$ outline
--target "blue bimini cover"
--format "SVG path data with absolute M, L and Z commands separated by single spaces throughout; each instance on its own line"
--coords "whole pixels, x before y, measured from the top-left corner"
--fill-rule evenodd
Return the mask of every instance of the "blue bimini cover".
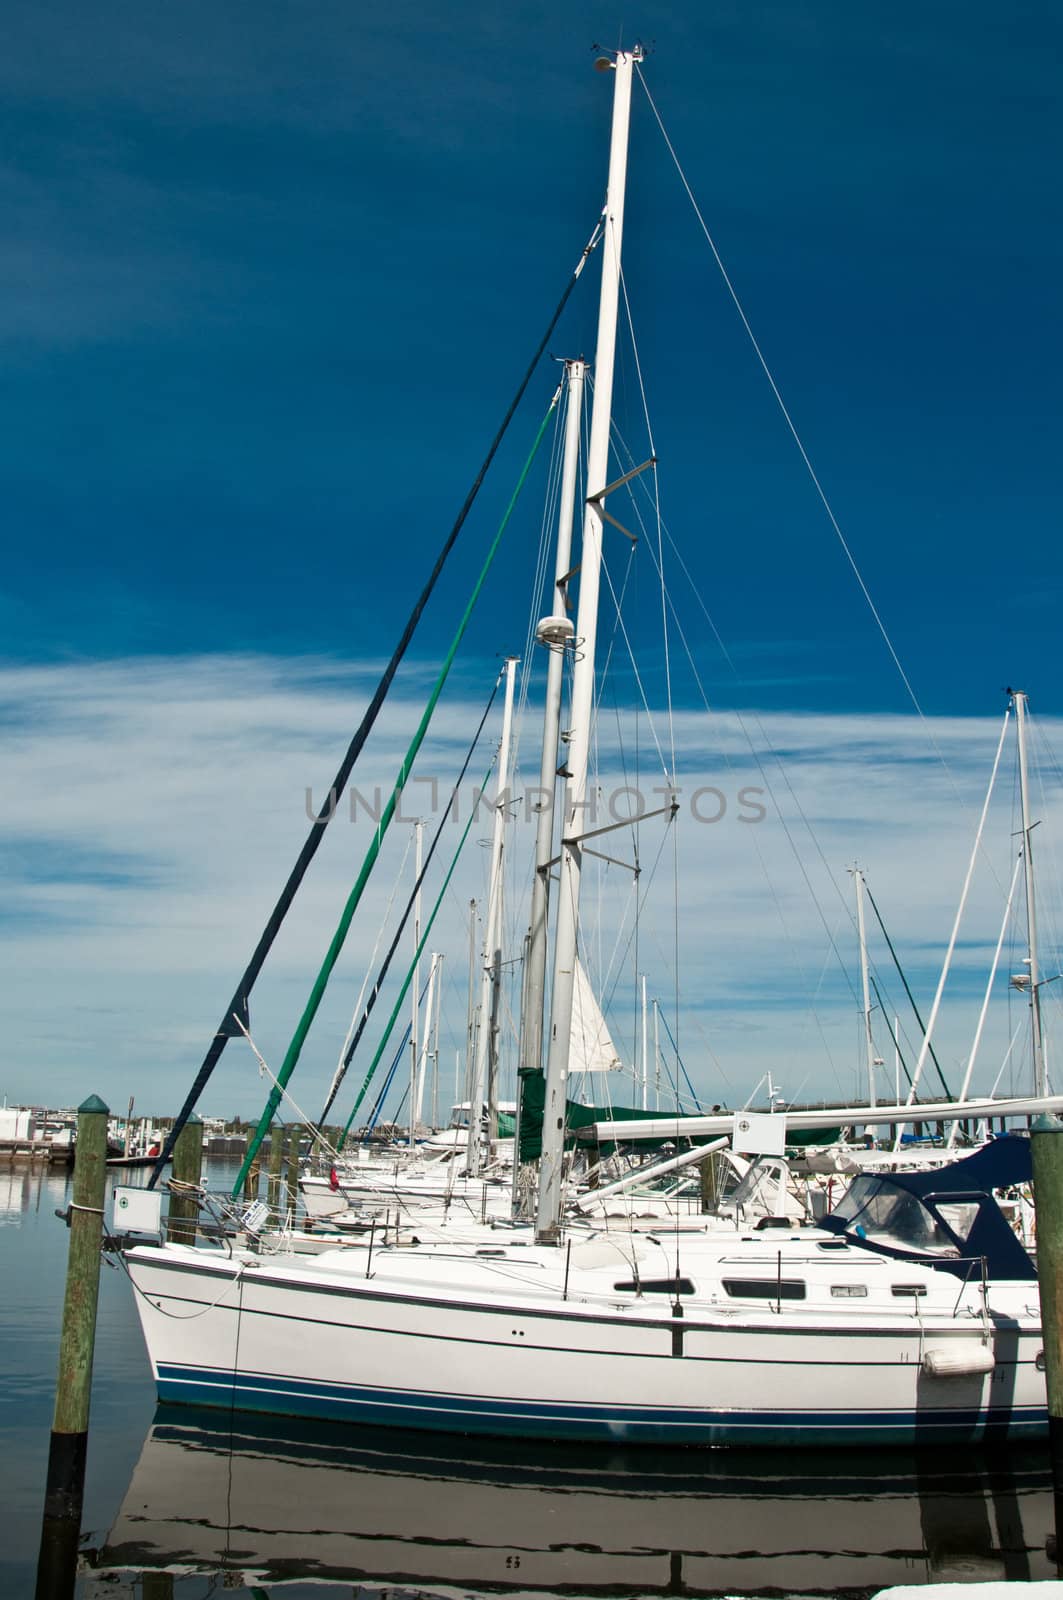
M 988 1278 L 1012 1280 L 1036 1280 L 1036 1267 L 997 1203 L 996 1192 L 1018 1189 L 1032 1179 L 1029 1138 L 1011 1133 L 994 1140 L 967 1158 L 937 1169 L 862 1174 L 855 1178 L 837 1208 L 822 1220 L 821 1226 L 877 1253 L 923 1261 L 965 1278 L 980 1273 L 983 1260 Z

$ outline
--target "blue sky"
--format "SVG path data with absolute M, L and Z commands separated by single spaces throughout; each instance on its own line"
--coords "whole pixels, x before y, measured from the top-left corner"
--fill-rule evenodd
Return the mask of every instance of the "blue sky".
M 182 900 L 186 939 L 216 914 L 190 854 L 164 849 L 159 835 L 208 850 L 211 772 L 230 807 L 235 752 L 249 753 L 221 705 L 228 682 L 279 772 L 322 785 L 357 716 L 370 664 L 385 656 L 597 214 L 603 188 L 610 81 L 592 72 L 592 42 L 653 41 L 644 74 L 748 316 L 922 706 L 982 752 L 1010 681 L 1026 687 L 1049 732 L 1059 705 L 1061 260 L 1058 13 L 1046 4 L 849 7 L 828 3 L 652 5 L 638 18 L 583 4 L 417 5 L 402 1 L 371 13 L 338 4 L 9 6 L 1 64 L 0 447 L 8 534 L 0 597 L 11 781 L 60 785 L 47 827 L 14 794 L 0 819 L 9 905 L 0 932 L 18 961 L 67 963 L 61 1041 L 39 1026 L 43 995 L 19 993 L 3 1090 L 25 1098 L 43 1070 L 76 1099 L 87 1071 L 110 1071 L 127 997 L 104 930 L 115 907 L 165 881 Z M 729 669 L 689 596 L 675 596 L 713 705 L 785 718 L 888 720 L 912 710 L 735 314 L 637 83 L 625 270 L 668 524 L 737 669 Z M 157 1061 L 164 1094 L 197 1057 L 298 842 L 303 787 L 269 790 L 268 764 L 244 802 L 287 824 L 243 831 L 258 892 L 219 931 L 208 972 L 170 928 L 132 918 L 149 947 L 151 1012 L 170 1029 Z M 130 735 L 154 684 L 172 703 L 185 661 L 205 750 L 201 830 L 167 813 L 163 774 L 152 809 L 128 833 L 89 824 L 62 748 L 82 720 L 131 795 L 148 749 Z M 542 502 L 542 479 L 530 487 L 462 662 L 453 707 L 477 704 L 498 655 L 522 645 Z M 443 646 L 555 380 L 546 366 L 531 389 L 414 648 L 411 694 Z M 597 304 L 592 272 L 552 343 L 553 354 L 591 353 Z M 648 451 L 631 344 L 621 356 L 616 417 L 637 455 Z M 932 950 L 947 934 L 952 881 L 910 936 Z M 172 744 L 150 741 L 150 759 L 198 766 L 192 717 Z M 639 635 L 650 698 L 663 697 L 661 644 L 647 621 Z M 351 689 L 348 708 L 319 740 L 314 708 L 340 683 Z M 866 771 L 854 754 L 841 808 L 856 819 Z M 275 685 L 296 686 L 300 715 L 272 722 Z M 702 705 L 690 673 L 676 671 L 675 699 L 691 717 Z M 874 813 L 838 847 L 881 841 Z M 125 1098 L 135 1059 L 100 1090 Z M 293 992 L 316 955 L 309 925 Z M 643 564 L 635 599 L 651 608 L 654 588 Z M 85 943 L 60 936 L 74 903 Z M 974 761 L 964 802 L 978 810 L 981 780 Z M 698 762 L 724 738 L 698 731 Z M 335 910 L 322 885 L 321 945 Z M 386 778 L 386 737 L 369 771 Z M 105 667 L 110 710 L 95 697 Z

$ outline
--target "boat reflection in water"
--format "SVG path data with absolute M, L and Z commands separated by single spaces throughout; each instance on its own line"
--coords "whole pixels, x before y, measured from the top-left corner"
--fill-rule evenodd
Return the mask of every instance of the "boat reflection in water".
M 908 1453 L 765 1453 L 557 1447 L 362 1430 L 162 1408 L 157 1415 L 115 1524 L 93 1564 L 99 1569 L 228 1575 L 228 1583 L 330 1582 L 445 1592 L 612 1595 L 870 1592 L 892 1584 L 988 1578 L 1024 1580 L 1056 1577 L 1044 1551 L 1054 1518 L 1047 1453 L 1039 1450 L 918 1456 Z

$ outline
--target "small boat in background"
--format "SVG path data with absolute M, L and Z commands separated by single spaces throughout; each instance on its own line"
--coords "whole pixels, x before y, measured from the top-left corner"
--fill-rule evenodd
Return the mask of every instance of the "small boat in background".
M 135 1169 L 143 1169 L 153 1167 L 158 1159 L 162 1145 L 157 1140 L 144 1154 L 130 1155 L 109 1156 L 106 1161 L 107 1167 L 126 1170 Z M 172 1155 L 166 1159 L 168 1164 L 172 1164 Z

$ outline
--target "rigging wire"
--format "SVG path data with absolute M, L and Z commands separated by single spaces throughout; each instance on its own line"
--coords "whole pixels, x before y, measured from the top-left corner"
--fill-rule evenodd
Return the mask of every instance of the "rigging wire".
M 893 1039 L 897 1060 L 911 1089 L 913 1083 L 913 1079 L 902 1051 L 898 1039 Z M 870 974 L 870 983 L 875 995 L 881 1013 L 884 1020 L 887 1012 L 879 986 L 874 974 Z
M 324 1124 L 365 1030 L 423 883 L 480 739 L 503 678 L 504 668 L 498 675 L 451 792 L 451 796 L 441 814 L 420 871 L 364 1009 L 356 1026 L 352 1023 L 339 1064 L 318 1122 L 319 1126 Z
M 943 769 L 948 777 L 958 798 L 962 799 L 959 789 L 884 623 L 812 462 L 758 341 L 695 197 L 641 69 L 636 65 L 636 70 L 657 124 L 733 304 L 819 499 L 851 569 L 889 654 Z
M 382 1086 L 375 1100 L 366 1124 L 366 1132 L 371 1131 L 376 1125 L 382 1113 L 387 1094 L 390 1089 L 396 1073 L 404 1058 L 412 1033 L 412 1021 L 407 1024 Z M 392 1123 L 397 1123 L 408 1092 L 408 1084 L 405 1084 L 403 1094 L 392 1118 Z M 424 1002 L 430 980 L 426 979 L 422 986 L 418 1002 L 419 1008 Z M 412 1118 L 409 1142 L 412 1144 Z
M 279 1072 L 279 1082 L 286 1083 L 298 1062 L 302 1048 L 347 935 L 355 913 L 410 774 L 481 593 L 559 397 L 558 390 L 541 421 L 491 545 L 484 560 L 434 684 L 416 731 L 404 756 L 389 797 L 316 978 Z M 276 1088 L 271 1092 L 248 1146 L 237 1182 L 242 1184 L 280 1101 Z
M 1063 776 L 1040 723 L 1031 717 L 1027 707 L 1027 725 L 1032 728 L 1036 749 L 1035 754 L 1045 759 L 1036 761 L 1034 777 L 1040 797 L 1042 816 L 1048 816 L 1050 809 L 1050 797 L 1045 781 L 1045 767 L 1050 768 L 1053 776 L 1063 786 Z M 1059 897 L 1057 891 L 1039 895 L 1039 940 L 1052 954 L 1052 965 L 1058 968 L 1061 942 L 1058 925 L 1052 912 L 1058 904 Z M 1053 829 L 1045 828 L 1044 844 L 1039 844 L 1040 860 L 1050 862 L 1049 882 L 1051 891 L 1059 890 L 1060 872 Z M 1043 1002 L 1050 995 L 1058 1002 L 1060 998 L 1058 990 L 1050 986 L 1051 980 L 1042 979 Z M 1040 882 L 1044 876 L 1042 871 L 1037 874 Z
M 794 858 L 797 863 L 843 972 L 847 971 L 801 857 L 742 712 L 735 708 L 731 713 L 735 718 L 758 772 L 771 798 Z M 852 914 L 831 871 L 811 824 L 803 809 L 786 772 L 758 715 L 754 711 L 752 720 L 766 747 L 770 750 L 784 785 L 814 846 L 830 882 L 852 921 Z M 738 682 L 742 681 L 738 671 L 676 542 L 666 525 L 662 523 L 666 537 L 680 568 L 726 662 Z M 711 714 L 713 710 L 699 672 L 673 597 L 665 585 L 672 617 L 705 709 Z M 729 755 L 724 751 L 724 759 L 730 771 L 734 771 Z M 656 567 L 652 546 L 647 542 L 650 558 Z M 846 977 L 855 1003 L 857 998 L 855 989 Z M 642 524 L 641 513 L 633 501 L 634 512 Z M 630 460 L 634 459 L 626 445 L 625 452 Z
M 945 1095 L 948 1100 L 954 1098 L 945 1079 L 944 1074 L 932 1044 L 927 1039 L 926 1028 L 893 945 L 874 897 L 865 879 L 865 890 L 869 902 L 873 909 L 880 928 L 924 1038 L 927 1042 L 927 1050 L 935 1066 Z
M 733 712 L 742 732 L 757 770 L 772 801 L 775 813 L 824 929 L 829 944 L 855 1004 L 857 997 L 848 968 L 837 945 L 835 934 L 830 925 L 798 848 L 797 842 L 783 812 L 755 745 L 746 727 L 741 713 Z M 797 944 L 789 927 L 776 886 L 755 836 L 753 845 L 779 921 L 803 988 L 807 991 L 807 980 Z M 685 632 L 680 621 L 674 601 L 669 593 L 669 603 L 675 625 L 697 687 L 706 711 L 712 714 L 712 708 Z M 838 1072 L 819 1013 L 813 1001 L 810 1005 L 810 1012 L 836 1078 Z M 814 833 L 778 760 L 775 756 L 787 788 L 810 835 L 817 844 Z M 735 768 L 728 751 L 722 752 L 728 771 L 734 773 Z M 832 884 L 840 895 L 840 891 L 831 874 L 820 849 L 821 860 Z M 769 749 L 771 745 L 758 717 L 757 723 Z
M 337 1064 L 327 1097 L 326 1110 L 318 1121 L 323 1123 L 329 1107 L 332 1103 L 346 1069 L 345 1054 L 352 1041 L 381 942 L 391 917 L 394 901 L 404 874 L 415 834 L 411 830 L 377 934 L 353 1011 L 347 1033 L 342 1044 Z M 414 902 L 411 896 L 410 906 Z
M 738 672 L 676 543 L 665 523 L 660 508 L 658 474 L 654 471 L 655 490 L 653 502 L 661 552 L 660 560 L 655 557 L 652 542 L 647 536 L 644 541 L 661 585 L 662 604 L 671 615 L 706 710 L 712 710 L 674 601 L 664 577 L 662 532 L 667 540 L 719 647 L 733 674 L 740 681 Z M 856 997 L 852 982 L 790 829 L 784 817 L 752 738 L 739 711 L 735 715 L 758 771 L 770 795 L 790 848 L 826 932 L 830 944 L 855 1003 Z M 756 851 L 802 984 L 806 987 L 801 960 L 783 914 L 776 890 L 759 847 L 754 841 Z M 810 823 L 799 803 L 779 758 L 775 756 L 783 781 L 811 838 L 834 890 L 845 905 L 844 898 L 827 864 Z M 635 466 L 635 458 L 614 423 L 615 449 L 621 465 Z M 818 1014 L 813 1007 L 812 1016 L 837 1080 L 838 1071 Z M 646 524 L 633 490 L 629 488 L 630 504 L 643 534 L 647 534 Z M 668 773 L 646 698 L 643 690 L 643 702 L 648 714 L 662 769 Z M 766 746 L 772 747 L 759 719 L 753 716 Z M 669 710 L 670 735 L 674 751 L 671 704 Z M 734 771 L 729 756 L 723 752 L 729 769 Z M 640 481 L 641 490 L 649 497 L 647 486 Z M 652 432 L 647 417 L 647 432 Z M 846 912 L 852 922 L 852 912 Z
M 413 979 L 414 968 L 426 944 L 440 907 L 445 897 L 454 871 L 469 834 L 479 802 L 497 760 L 496 752 L 479 788 L 475 801 L 453 856 L 442 886 L 426 921 L 422 936 L 379 1043 L 338 1144 L 341 1148 L 378 1065 L 389 1038 L 399 1011 Z
M 545 331 L 531 359 L 436 561 L 350 744 L 320 812 L 311 829 L 214 1036 L 190 1090 L 168 1134 L 146 1185 L 154 1189 L 172 1154 L 177 1138 L 194 1109 L 230 1037 L 235 1036 L 234 1016 L 248 1019 L 250 994 L 287 913 L 336 810 L 338 800 L 363 749 L 421 617 L 491 465 L 579 277 L 602 236 L 602 223 L 599 219 L 566 284 Z
M 676 774 L 674 715 L 665 578 L 659 479 L 656 460 L 657 456 L 649 408 L 627 287 L 626 278 L 621 270 L 620 283 L 642 404 L 648 444 L 653 465 L 654 498 L 658 548 L 657 568 L 660 582 L 661 612 L 661 632 L 664 660 L 666 699 L 669 732 L 670 776 L 674 785 Z
M 680 1052 L 677 1038 L 671 1033 L 663 1008 L 659 1008 L 658 1013 L 675 1053 L 675 1059 L 686 1083 L 693 1103 L 699 1113 L 703 1112 L 703 1107 L 694 1089 Z M 679 1093 L 677 1079 L 674 1086 L 678 1104 Z

